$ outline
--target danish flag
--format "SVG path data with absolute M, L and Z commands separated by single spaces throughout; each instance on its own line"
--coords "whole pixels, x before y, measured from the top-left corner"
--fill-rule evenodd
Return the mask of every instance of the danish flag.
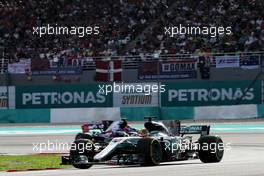
M 122 60 L 105 61 L 101 60 L 96 60 L 96 81 L 121 81 L 122 79 Z

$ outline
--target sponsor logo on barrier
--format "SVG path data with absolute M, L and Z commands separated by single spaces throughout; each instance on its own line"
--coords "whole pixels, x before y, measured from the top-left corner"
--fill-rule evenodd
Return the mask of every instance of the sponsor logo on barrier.
M 32 71 L 32 75 L 78 75 L 82 73 L 82 69 L 79 67 L 67 67 L 63 68 L 51 68 L 44 70 L 36 70 Z
M 141 63 L 139 67 L 138 74 L 139 79 L 143 80 L 146 79 L 175 79 L 192 78 L 196 78 L 197 76 L 197 61 L 193 59 L 183 59 L 174 61 L 158 62 L 145 62 Z
M 152 103 L 152 95 L 127 95 L 127 96 L 125 95 L 123 96 L 122 97 L 122 105 L 151 105 Z
M 161 64 L 162 69 L 160 70 L 163 72 L 173 72 L 182 71 L 195 70 L 196 68 L 196 61 L 191 61 L 193 62 L 170 62 L 166 63 L 166 62 Z
M 235 100 L 241 99 L 244 100 L 253 100 L 254 98 L 254 93 L 253 95 L 254 89 L 252 88 L 247 91 L 247 93 L 246 90 L 241 90 L 240 88 L 232 89 L 234 88 L 230 88 L 224 89 L 226 88 L 218 89 L 214 88 L 209 90 L 205 89 L 185 89 L 173 90 L 169 90 L 169 96 L 168 100 L 171 102 L 176 100 L 177 101 L 190 101 L 188 102 L 195 101 L 216 101 Z M 246 92 L 245 94 L 244 97 L 242 92 Z
M 179 85 L 171 83 L 167 83 L 166 86 L 167 89 L 165 93 L 161 94 L 161 106 L 190 106 L 213 105 L 224 105 L 247 104 L 257 104 L 261 103 L 261 82 L 257 81 L 253 86 L 249 87 L 251 81 L 238 81 L 232 82 L 224 81 L 222 82 L 200 83 L 193 84 L 195 83 L 182 83 Z
M 115 107 L 137 107 L 158 106 L 158 99 L 159 93 L 165 92 L 165 85 L 163 85 L 156 83 L 131 83 L 127 84 L 121 83 L 116 85 L 125 89 L 119 89 L 119 91 L 115 91 L 113 95 L 113 103 Z
M 61 93 L 57 92 L 41 92 L 27 93 L 23 93 L 22 96 L 22 104 L 25 105 L 29 104 L 36 105 L 41 105 L 41 104 L 45 105 L 52 104 L 50 105 L 59 104 L 68 104 L 91 103 L 89 102 L 96 103 L 104 103 L 106 99 L 104 95 L 103 95 L 98 92 L 95 95 L 94 92 L 89 91 L 91 92 L 65 92 Z
M 216 68 L 235 68 L 240 66 L 240 57 L 238 56 L 217 56 L 215 57 L 216 61 Z
M 16 107 L 19 108 L 61 108 L 84 107 L 112 107 L 112 92 L 108 95 L 98 92 L 97 85 L 95 84 L 93 85 L 73 85 L 65 87 L 55 86 L 44 86 L 40 87 L 32 86 L 17 86 L 16 96 L 17 100 Z

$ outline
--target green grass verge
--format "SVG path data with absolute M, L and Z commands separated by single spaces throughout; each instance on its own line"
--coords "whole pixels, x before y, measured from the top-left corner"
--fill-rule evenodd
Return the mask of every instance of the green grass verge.
M 62 166 L 60 165 L 61 161 L 61 156 L 57 155 L 17 155 L 12 156 L 6 155 L 1 155 L 0 158 L 0 169 L 1 171 L 6 170 L 19 170 L 36 169 L 55 168 L 65 168 L 65 166 Z

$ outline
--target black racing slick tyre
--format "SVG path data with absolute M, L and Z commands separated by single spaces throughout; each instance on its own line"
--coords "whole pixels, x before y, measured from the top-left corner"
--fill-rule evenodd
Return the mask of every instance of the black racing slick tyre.
M 94 144 L 91 140 L 87 139 L 76 139 L 72 144 L 70 151 L 70 157 L 72 165 L 76 168 L 81 169 L 87 169 L 91 167 L 93 165 L 89 162 L 92 162 L 95 154 L 94 149 L 95 149 Z
M 91 135 L 83 133 L 79 133 L 75 136 L 75 140 L 84 139 L 91 139 L 92 138 Z
M 162 160 L 162 148 L 160 144 L 160 142 L 155 139 L 147 138 L 143 138 L 139 140 L 137 144 L 137 148 L 139 156 L 139 159 L 142 166 L 154 166 L 159 165 Z
M 199 140 L 198 142 L 200 146 L 199 151 L 199 156 L 200 160 L 204 163 L 214 163 L 219 162 L 222 160 L 224 153 L 224 146 L 223 142 L 221 138 L 217 136 L 202 136 Z

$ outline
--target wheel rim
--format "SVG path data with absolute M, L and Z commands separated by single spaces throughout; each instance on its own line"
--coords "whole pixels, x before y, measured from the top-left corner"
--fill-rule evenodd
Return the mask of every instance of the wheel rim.
M 221 160 L 223 156 L 224 152 L 224 148 L 223 150 L 221 149 L 220 151 L 219 146 L 220 144 L 223 145 L 223 143 L 221 139 L 218 143 L 217 141 L 216 155 L 219 160 Z
M 159 142 L 155 140 L 152 141 L 151 150 L 151 155 L 153 163 L 158 164 L 159 164 L 159 163 L 161 160 L 161 153 L 162 155 L 161 151 L 160 147 L 161 149 Z

